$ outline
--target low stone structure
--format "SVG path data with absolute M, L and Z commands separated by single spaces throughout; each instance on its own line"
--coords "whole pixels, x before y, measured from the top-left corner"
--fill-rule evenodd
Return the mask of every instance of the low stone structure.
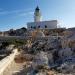
M 11 75 L 7 73 L 9 72 L 9 71 L 13 65 L 13 63 L 12 63 L 16 54 L 17 54 L 17 49 L 15 49 L 14 48 L 13 53 L 6 57 L 2 60 L 0 62 L 0 75 L 7 75 L 5 74 Z

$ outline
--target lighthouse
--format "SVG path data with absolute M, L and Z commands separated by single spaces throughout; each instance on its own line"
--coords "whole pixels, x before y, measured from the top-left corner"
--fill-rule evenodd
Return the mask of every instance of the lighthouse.
M 41 20 L 41 13 L 39 7 L 37 6 L 34 13 L 34 22 L 40 22 Z
M 27 29 L 30 31 L 38 29 L 44 29 L 42 30 L 47 29 L 53 29 L 57 28 L 58 21 L 56 20 L 43 21 L 41 19 L 42 15 L 41 17 L 41 13 L 39 7 L 37 6 L 34 11 L 34 15 L 33 18 L 34 16 L 34 21 L 32 22 L 28 22 L 27 25 Z

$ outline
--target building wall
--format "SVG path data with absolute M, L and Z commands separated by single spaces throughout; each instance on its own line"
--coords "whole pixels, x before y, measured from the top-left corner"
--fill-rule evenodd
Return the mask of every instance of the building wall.
M 52 29 L 57 28 L 57 20 L 52 20 L 50 21 L 45 21 L 37 22 L 33 22 L 27 23 L 27 28 L 30 29 L 36 29 L 37 28 L 42 29 L 49 28 L 47 29 Z
M 13 68 L 10 68 L 13 66 L 12 62 L 13 62 L 15 57 L 17 53 L 17 49 L 15 49 L 14 48 L 13 53 L 6 57 L 2 60 L 0 62 L 0 75 L 12 75 L 7 73 L 11 71 L 9 70 Z

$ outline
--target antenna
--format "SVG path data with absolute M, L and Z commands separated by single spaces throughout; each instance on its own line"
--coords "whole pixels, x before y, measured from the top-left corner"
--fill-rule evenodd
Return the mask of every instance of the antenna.
M 36 0 L 37 7 L 39 4 L 39 0 Z

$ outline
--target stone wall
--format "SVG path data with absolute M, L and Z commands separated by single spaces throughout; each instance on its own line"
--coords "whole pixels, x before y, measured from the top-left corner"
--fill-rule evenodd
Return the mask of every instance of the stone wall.
M 12 53 L 13 54 L 11 54 L 3 59 L 3 60 L 0 61 L 0 75 L 9 75 L 7 74 L 9 70 L 10 70 L 13 65 L 14 58 L 17 53 L 17 49 L 14 49 Z

